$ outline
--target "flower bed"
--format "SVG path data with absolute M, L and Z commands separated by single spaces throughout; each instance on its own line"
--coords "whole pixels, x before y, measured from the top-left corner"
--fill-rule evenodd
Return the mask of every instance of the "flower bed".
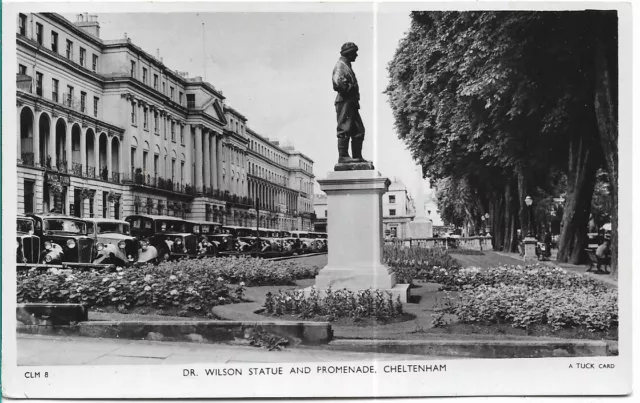
M 483 324 L 508 323 L 517 328 L 527 328 L 533 325 L 548 325 L 554 330 L 565 328 L 583 327 L 590 331 L 606 331 L 618 325 L 618 303 L 616 290 L 570 289 L 534 287 L 519 285 L 507 285 L 491 286 L 481 285 L 481 286 L 459 292 L 456 298 L 446 298 L 443 306 L 435 308 L 434 326 L 442 326 L 446 324 L 445 315 L 452 314 L 456 316 L 458 323 L 478 323 Z
M 617 290 L 608 288 L 604 285 L 586 276 L 541 264 L 537 264 L 530 266 L 504 266 L 486 269 L 471 268 L 455 269 L 434 268 L 423 272 L 423 276 L 431 281 L 442 284 L 442 289 L 459 291 L 455 297 L 448 295 L 435 309 L 434 326 L 443 326 L 447 324 L 445 318 L 449 315 L 455 315 L 458 323 L 472 323 L 485 324 L 508 323 L 517 328 L 528 328 L 534 325 L 548 325 L 553 331 L 565 328 L 582 328 L 592 332 L 597 331 L 607 331 L 618 326 L 618 303 Z
M 338 290 L 329 289 L 322 295 L 313 287 L 307 296 L 303 290 L 284 291 L 280 290 L 277 294 L 267 293 L 264 308 L 264 313 L 275 316 L 292 315 L 304 319 L 321 317 L 329 321 L 333 321 L 342 318 L 350 318 L 356 320 L 371 318 L 382 321 L 388 321 L 403 315 L 403 307 L 399 297 L 394 300 L 390 293 L 376 290 L 351 291 L 346 289 Z
M 436 268 L 454 269 L 456 270 L 460 268 L 459 263 L 448 254 L 447 251 L 441 248 L 409 248 L 396 245 L 385 245 L 383 249 L 383 262 L 388 265 L 396 275 L 397 282 L 410 284 L 414 278 L 421 278 L 420 273 L 424 271 L 428 272 Z
M 572 289 L 577 288 L 586 288 L 596 290 L 606 290 L 606 286 L 592 278 L 557 267 L 551 267 L 541 263 L 528 266 L 520 266 L 508 265 L 485 269 L 452 267 L 448 268 L 434 266 L 422 269 L 417 273 L 416 278 L 426 281 L 441 284 L 443 290 L 461 290 L 485 285 L 489 286 L 506 285 L 522 285 L 531 287 Z
M 314 278 L 320 269 L 316 266 L 307 267 L 293 260 L 273 261 L 248 257 L 225 257 L 223 258 L 208 258 L 193 260 L 188 259 L 163 263 L 158 266 L 168 270 L 187 272 L 200 272 L 208 276 L 221 277 L 228 283 L 237 284 L 243 283 L 247 286 L 290 285 L 295 285 L 295 280 Z
M 81 271 L 50 269 L 44 272 L 33 269 L 26 272 L 19 272 L 17 276 L 17 302 L 81 303 L 91 307 L 116 307 L 121 313 L 134 308 L 148 307 L 160 310 L 175 310 L 182 316 L 194 315 L 211 316 L 210 311 L 213 306 L 241 302 L 244 291 L 244 284 L 234 287 L 227 286 L 223 278 L 207 273 L 206 270 L 180 271 L 166 265 L 153 266 L 148 265 L 140 267 L 123 269 L 119 267 L 116 272 L 110 273 L 95 271 Z

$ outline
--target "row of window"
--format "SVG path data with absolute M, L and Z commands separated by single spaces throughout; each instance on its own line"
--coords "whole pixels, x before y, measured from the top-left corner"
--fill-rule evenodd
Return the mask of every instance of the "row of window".
M 299 160 L 299 167 L 303 169 L 305 171 L 311 173 L 311 166 L 302 160 Z
M 44 46 L 44 26 L 40 23 L 36 22 L 36 41 L 40 46 Z M 57 32 L 52 30 L 51 32 L 50 47 L 53 52 L 59 53 L 59 36 Z M 67 59 L 75 62 L 74 53 L 74 42 L 68 39 L 66 41 L 65 54 Z M 88 68 L 87 63 L 87 51 L 84 47 L 79 47 L 79 58 L 77 61 L 79 65 L 85 68 Z M 23 14 L 19 14 L 19 34 L 26 37 L 27 20 L 27 16 Z M 98 73 L 98 55 L 92 53 L 91 70 L 94 72 Z
M 67 90 L 65 94 L 60 94 L 60 87 L 59 80 L 55 78 L 52 78 L 51 93 L 51 100 L 57 103 L 61 103 L 66 106 L 79 111 L 82 113 L 88 113 L 87 108 L 87 93 L 83 91 L 80 92 L 80 98 L 78 101 L 75 97 L 75 89 L 72 85 L 67 85 Z M 36 95 L 43 97 L 43 85 L 44 75 L 40 72 L 35 72 L 36 90 Z M 93 96 L 93 116 L 97 118 L 99 110 L 99 97 Z M 18 69 L 19 74 L 27 75 L 27 67 L 20 64 Z
M 156 175 L 161 177 L 164 176 L 164 173 L 159 173 L 160 154 L 155 153 L 153 160 L 153 171 Z M 142 169 L 145 174 L 147 173 L 148 163 L 148 156 L 149 152 L 145 150 L 142 153 Z M 176 180 L 176 164 L 177 160 L 173 157 L 171 160 L 171 178 L 174 183 Z M 184 182 L 185 161 L 183 159 L 180 163 L 180 183 Z M 131 157 L 132 165 L 136 165 L 135 164 L 137 153 L 137 148 L 132 146 L 131 151 Z M 164 155 L 163 160 L 163 167 L 167 167 L 167 155 Z
M 183 102 L 185 97 L 182 91 L 177 91 L 177 99 L 176 96 L 176 91 L 175 87 L 170 85 L 168 95 L 166 89 L 167 85 L 165 81 L 163 81 L 161 90 L 162 94 L 167 95 L 173 102 L 177 102 L 179 105 L 184 106 Z M 130 76 L 136 80 L 138 77 L 137 61 L 130 61 L 131 66 L 130 71 Z M 142 67 L 142 75 L 141 80 L 143 84 L 150 85 L 149 80 L 148 67 Z M 187 108 L 195 108 L 195 94 L 187 94 L 186 96 Z M 154 73 L 152 85 L 155 91 L 160 91 L 159 84 L 159 75 Z
M 250 162 L 249 165 L 249 173 L 251 174 L 285 186 L 289 185 L 286 176 L 277 174 L 255 164 Z
M 138 123 L 137 103 L 133 102 L 131 104 L 131 124 L 135 127 L 137 127 Z M 143 129 L 147 131 L 149 130 L 149 109 L 145 106 L 143 109 Z M 174 120 L 170 120 L 170 125 L 171 141 L 176 143 L 176 123 Z M 158 112 L 154 112 L 153 116 L 154 124 L 154 133 L 159 136 L 160 135 L 159 130 L 159 116 Z M 180 140 L 180 144 L 184 146 L 184 139 L 183 126 L 179 124 Z M 165 126 L 164 135 L 164 139 L 167 140 L 167 131 Z
M 255 141 L 251 140 L 250 143 L 250 148 L 254 151 L 283 166 L 287 166 L 287 162 L 286 158 L 279 154 L 269 149 L 263 145 Z

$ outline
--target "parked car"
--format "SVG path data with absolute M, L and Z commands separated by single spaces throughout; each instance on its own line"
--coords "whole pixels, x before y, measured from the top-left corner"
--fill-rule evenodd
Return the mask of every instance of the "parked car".
M 176 217 L 157 215 L 138 214 L 129 216 L 125 219 L 130 225 L 131 235 L 137 238 L 141 242 L 138 261 L 143 262 L 152 261 L 159 262 L 181 257 L 198 257 L 197 244 L 198 242 L 197 237 L 188 230 L 189 224 L 185 221 Z
M 138 260 L 140 246 L 140 242 L 130 234 L 130 225 L 128 221 L 104 218 L 91 218 L 85 220 L 87 223 L 87 231 L 90 236 L 93 236 L 95 244 L 94 263 L 103 264 L 130 265 Z
M 220 233 L 221 224 L 216 222 L 200 221 L 187 221 L 187 230 L 196 236 L 197 242 L 197 254 L 200 256 L 218 256 L 220 248 L 219 242 L 216 242 L 215 236 Z
M 301 244 L 302 253 L 308 253 L 312 252 L 313 248 L 313 240 L 309 237 L 309 233 L 306 231 L 289 231 L 290 235 L 292 238 L 296 238 L 300 240 Z
M 44 214 L 31 214 L 27 216 L 34 219 L 34 234 L 40 237 L 41 249 L 39 260 L 42 263 L 52 264 L 69 263 L 91 263 L 94 251 L 94 240 L 87 234 L 87 225 L 85 221 L 74 217 L 51 213 Z
M 34 234 L 35 221 L 32 217 L 18 216 L 17 221 L 16 235 L 17 239 L 16 262 L 19 263 L 39 263 L 40 247 L 40 238 Z

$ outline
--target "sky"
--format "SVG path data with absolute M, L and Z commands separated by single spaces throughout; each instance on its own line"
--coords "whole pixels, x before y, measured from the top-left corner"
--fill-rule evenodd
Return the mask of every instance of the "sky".
M 248 117 L 248 126 L 265 137 L 289 142 L 313 160 L 316 179 L 324 178 L 337 161 L 336 119 L 331 74 L 343 42 L 355 42 L 359 48 L 359 56 L 353 67 L 360 83 L 361 99 L 361 115 L 367 131 L 362 156 L 373 161 L 376 168 L 383 176 L 404 181 L 412 195 L 416 195 L 420 186 L 426 194 L 430 193 L 428 181 L 419 179 L 417 167 L 395 132 L 393 115 L 384 91 L 388 81 L 387 65 L 392 58 L 399 42 L 409 28 L 410 20 L 408 13 L 345 12 L 244 12 L 188 13 L 97 13 L 101 39 L 131 38 L 132 42 L 155 57 L 157 49 L 166 66 L 173 70 L 187 71 L 190 77 L 201 76 L 224 93 L 226 103 Z M 64 14 L 65 18 L 75 21 L 75 14 Z M 321 192 L 316 182 L 316 194 Z

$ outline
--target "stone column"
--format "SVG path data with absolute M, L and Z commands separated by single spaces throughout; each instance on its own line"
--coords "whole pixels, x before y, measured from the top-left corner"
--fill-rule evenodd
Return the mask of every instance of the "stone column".
M 72 124 L 71 122 L 67 122 L 66 128 L 65 143 L 66 155 L 65 155 L 67 170 L 67 172 L 70 172 L 72 167 Z M 66 199 L 69 200 L 71 199 Z
M 97 129 L 96 128 L 94 135 L 94 159 L 95 173 L 98 178 L 100 174 L 99 160 L 100 152 L 100 143 L 99 141 L 100 135 Z M 140 154 L 139 158 L 141 162 L 141 160 L 142 146 L 140 146 Z
M 212 136 L 210 140 L 210 162 L 211 176 L 212 188 L 218 189 L 218 178 L 217 174 L 218 170 L 217 157 L 217 140 L 218 134 L 215 132 L 211 132 Z
M 86 174 L 87 169 L 86 138 L 86 129 L 84 130 L 81 129 L 80 134 L 80 151 L 81 149 L 80 156 L 80 162 L 82 166 L 82 175 L 85 176 Z
M 57 119 L 52 119 L 51 129 L 49 135 L 48 148 L 47 152 L 48 156 L 51 156 L 51 166 L 54 167 L 56 163 L 57 155 L 57 147 L 56 143 L 57 131 Z M 47 157 L 45 156 L 45 162 Z
M 203 184 L 202 169 L 203 165 L 202 134 L 202 125 L 195 125 L 195 143 L 196 147 L 195 154 L 195 184 L 196 188 L 199 192 L 203 191 Z
M 210 157 L 211 153 L 210 146 L 210 134 L 209 130 L 204 130 L 203 136 L 204 142 L 203 148 L 204 168 L 204 185 L 211 188 L 211 174 Z
M 112 175 L 112 168 L 113 170 L 112 163 L 112 145 L 113 137 L 111 137 L 107 136 L 107 148 L 106 152 L 107 164 L 107 181 Z
M 21 142 L 21 110 L 22 110 L 18 105 L 17 112 L 17 160 L 22 163 Z
M 37 167 L 40 166 L 40 120 L 41 112 L 34 111 L 34 115 L 33 138 L 34 165 Z
M 182 130 L 185 135 L 185 167 L 184 178 L 185 184 L 193 184 L 193 178 L 191 178 L 192 156 L 192 151 L 193 147 L 191 133 L 191 125 L 185 124 Z
M 322 291 L 328 288 L 337 289 L 364 290 L 372 288 L 391 292 L 395 297 L 399 296 L 402 302 L 408 302 L 409 284 L 396 284 L 396 277 L 382 261 L 383 234 L 382 229 L 382 196 L 388 189 L 390 181 L 373 170 L 360 170 L 356 171 L 331 171 L 327 178 L 319 180 L 321 188 L 327 195 L 327 207 L 332 219 L 328 223 L 327 230 L 330 245 L 340 245 L 340 248 L 330 248 L 328 255 L 328 263 L 316 277 L 316 288 Z
M 217 187 L 218 189 L 223 190 L 224 185 L 222 177 L 222 167 L 223 169 L 222 160 L 222 153 L 223 149 L 222 140 L 222 136 L 217 134 L 216 138 L 216 165 Z

